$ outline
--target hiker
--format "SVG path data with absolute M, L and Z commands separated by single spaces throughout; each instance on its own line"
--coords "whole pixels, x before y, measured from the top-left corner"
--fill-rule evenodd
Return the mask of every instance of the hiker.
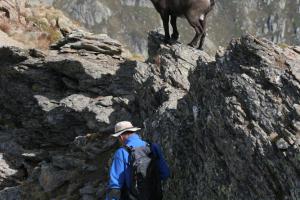
M 162 200 L 162 194 L 161 181 L 165 180 L 171 175 L 167 164 L 158 145 L 146 142 L 141 139 L 137 132 L 142 129 L 133 126 L 131 122 L 125 121 L 115 124 L 115 133 L 111 135 L 117 138 L 122 146 L 115 153 L 111 167 L 109 177 L 110 178 L 106 200 Z

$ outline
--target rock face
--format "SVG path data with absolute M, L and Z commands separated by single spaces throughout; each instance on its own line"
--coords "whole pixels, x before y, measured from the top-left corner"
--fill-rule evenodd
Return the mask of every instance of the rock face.
M 0 50 L 1 70 L 1 112 L 0 116 L 1 126 L 1 151 L 8 156 L 2 157 L 4 165 L 9 157 L 13 162 L 4 166 L 6 174 L 1 177 L 0 187 L 16 186 L 17 182 L 25 179 L 29 181 L 22 185 L 24 192 L 28 188 L 33 192 L 25 193 L 25 199 L 52 198 L 62 199 L 64 197 L 52 192 L 68 188 L 68 193 L 63 192 L 66 198 L 78 198 L 79 193 L 73 194 L 80 187 L 98 185 L 105 173 L 103 163 L 108 154 L 102 155 L 115 143 L 108 138 L 105 133 L 111 130 L 115 121 L 130 119 L 132 114 L 128 111 L 129 103 L 134 99 L 132 81 L 133 66 L 122 57 L 124 52 L 122 45 L 104 35 L 98 36 L 81 32 L 72 34 L 51 47 L 58 50 L 51 51 L 47 56 L 36 50 L 23 50 L 11 47 L 5 47 Z M 40 183 L 33 187 L 32 182 Z M 94 136 L 95 131 L 102 133 Z M 13 172 L 19 174 L 12 176 Z M 91 139 L 94 143 L 90 144 Z
M 246 36 L 231 43 L 227 50 L 219 52 L 216 57 L 216 61 L 211 62 L 204 56 L 199 56 L 197 66 L 190 72 L 188 79 L 190 84 L 188 92 L 177 101 L 177 106 L 173 106 L 174 96 L 178 96 L 178 91 L 164 93 L 166 101 L 154 115 L 144 114 L 151 117 L 147 119 L 147 130 L 149 134 L 159 130 L 157 140 L 164 144 L 168 159 L 173 167 L 173 181 L 168 183 L 166 199 L 299 199 L 299 144 L 300 140 L 298 106 L 300 94 L 299 83 L 300 56 L 297 48 L 290 48 L 282 49 L 267 41 L 257 39 L 251 36 Z M 170 48 L 165 55 L 159 54 L 165 61 L 161 62 L 161 68 L 170 69 L 180 61 L 173 53 L 174 48 Z
M 108 136 L 117 120 L 131 120 L 136 125 L 144 128 L 142 135 L 161 144 L 172 171 L 172 177 L 165 185 L 165 199 L 288 199 L 296 200 L 300 198 L 299 188 L 300 184 L 299 170 L 300 162 L 300 73 L 300 47 L 281 48 L 266 40 L 261 40 L 249 35 L 232 41 L 227 49 L 220 49 L 214 58 L 205 53 L 178 43 L 168 47 L 162 44 L 162 36 L 155 32 L 149 34 L 148 62 L 130 61 L 122 44 L 104 35 L 95 35 L 84 32 L 74 32 L 51 47 L 51 51 L 47 55 L 34 49 L 26 50 L 12 47 L 0 48 L 0 147 L 1 151 L 0 164 L 0 197 L 16 199 L 104 199 L 109 159 L 117 146 Z

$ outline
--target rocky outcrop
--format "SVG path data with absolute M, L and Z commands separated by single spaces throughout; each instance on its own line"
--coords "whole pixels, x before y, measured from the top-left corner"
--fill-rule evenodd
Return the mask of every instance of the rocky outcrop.
M 106 133 L 111 130 L 115 121 L 130 119 L 132 114 L 128 111 L 129 103 L 134 99 L 132 81 L 133 67 L 122 57 L 124 52 L 122 45 L 104 35 L 97 36 L 83 32 L 71 34 L 51 48 L 57 49 L 50 52 L 47 56 L 36 50 L 23 50 L 11 47 L 5 47 L 0 50 L 1 68 L 1 113 L 0 118 L 2 130 L 1 149 L 11 159 L 16 163 L 9 163 L 5 169 L 6 174 L 1 176 L 0 188 L 14 186 L 20 181 L 25 179 L 29 181 L 22 185 L 24 192 L 28 187 L 32 193 L 25 192 L 25 199 L 48 198 L 52 197 L 62 199 L 63 197 L 53 193 L 61 188 L 69 188 L 65 198 L 72 198 L 74 190 L 79 200 L 77 189 L 83 187 L 99 186 L 103 176 L 106 175 L 103 169 L 105 158 L 104 152 L 109 151 L 114 142 L 106 137 Z M 13 173 L 22 172 L 19 176 L 12 176 Z M 8 162 L 5 156 L 3 162 Z M 86 195 L 83 189 L 82 195 Z M 31 185 L 38 182 L 36 186 Z
M 152 116 L 146 119 L 146 129 L 149 134 L 156 133 L 158 141 L 163 143 L 173 170 L 173 181 L 168 183 L 166 199 L 299 199 L 299 150 L 300 140 L 298 107 L 299 101 L 299 71 L 300 67 L 299 62 L 300 57 L 298 47 L 292 47 L 283 49 L 265 40 L 259 40 L 251 36 L 247 36 L 237 40 L 233 40 L 227 50 L 220 50 L 216 57 L 216 61 L 210 61 L 204 56 L 199 56 L 195 69 L 190 71 L 188 78 L 190 84 L 188 92 L 177 100 L 174 107 L 174 96 L 178 96 L 178 90 L 165 92 L 161 95 L 166 99 L 163 105 L 156 110 L 154 115 L 148 110 L 144 116 Z M 163 56 L 159 51 L 160 60 L 168 60 L 160 62 L 160 67 L 168 69 L 177 64 L 182 57 L 177 57 L 178 52 L 188 52 L 187 50 L 175 51 L 173 47 L 167 49 Z M 140 95 L 141 100 L 146 97 Z M 148 95 L 148 101 L 152 101 Z
M 232 41 L 227 49 L 220 49 L 215 59 L 205 53 L 178 43 L 171 46 L 162 44 L 162 36 L 155 32 L 149 34 L 149 56 L 148 62 L 130 61 L 123 45 L 105 35 L 95 35 L 83 32 L 74 32 L 56 43 L 48 54 L 33 49 L 27 50 L 12 47 L 0 48 L 0 153 L 0 197 L 16 199 L 102 199 L 105 193 L 109 160 L 117 145 L 108 135 L 112 132 L 115 122 L 122 120 L 131 120 L 136 125 L 144 128 L 142 135 L 161 144 L 172 171 L 172 177 L 165 185 L 165 199 L 300 199 L 299 189 L 300 118 L 299 111 L 300 83 L 299 72 L 300 52 L 298 47 L 281 48 L 268 41 L 256 38 L 250 35 Z

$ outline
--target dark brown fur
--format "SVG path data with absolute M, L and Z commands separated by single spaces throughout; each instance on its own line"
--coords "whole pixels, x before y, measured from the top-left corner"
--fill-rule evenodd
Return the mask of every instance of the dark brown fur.
M 206 25 L 207 15 L 212 9 L 215 3 L 215 0 L 151 0 L 153 4 L 156 9 L 160 14 L 163 22 L 165 33 L 165 42 L 170 44 L 170 39 L 177 40 L 179 37 L 179 35 L 176 22 L 178 17 L 184 16 L 195 30 L 196 33 L 194 38 L 188 45 L 195 47 L 198 43 L 200 39 L 199 49 L 202 49 L 204 42 L 206 34 Z M 169 20 L 173 28 L 173 33 L 171 37 L 169 31 Z

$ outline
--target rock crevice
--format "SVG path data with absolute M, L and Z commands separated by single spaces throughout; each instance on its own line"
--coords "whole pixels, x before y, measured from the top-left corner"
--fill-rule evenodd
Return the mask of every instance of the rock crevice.
M 165 199 L 290 199 L 295 200 L 300 198 L 299 187 L 300 118 L 299 47 L 279 47 L 269 41 L 248 35 L 232 41 L 226 49 L 220 49 L 214 58 L 205 53 L 178 43 L 171 46 L 163 44 L 161 35 L 154 32 L 149 33 L 149 58 L 147 62 L 132 61 L 128 60 L 128 54 L 122 44 L 104 35 L 97 35 L 81 32 L 74 32 L 52 46 L 52 50 L 47 54 L 34 50 L 27 50 L 11 47 L 0 47 L 0 148 L 1 152 L 0 167 L 5 172 L 0 174 L 0 197 L 19 199 L 95 199 L 104 198 L 109 160 L 116 147 L 115 141 L 108 137 L 117 121 L 130 119 L 136 125 L 144 128 L 142 135 L 161 144 L 172 171 L 172 178 L 165 184 Z

